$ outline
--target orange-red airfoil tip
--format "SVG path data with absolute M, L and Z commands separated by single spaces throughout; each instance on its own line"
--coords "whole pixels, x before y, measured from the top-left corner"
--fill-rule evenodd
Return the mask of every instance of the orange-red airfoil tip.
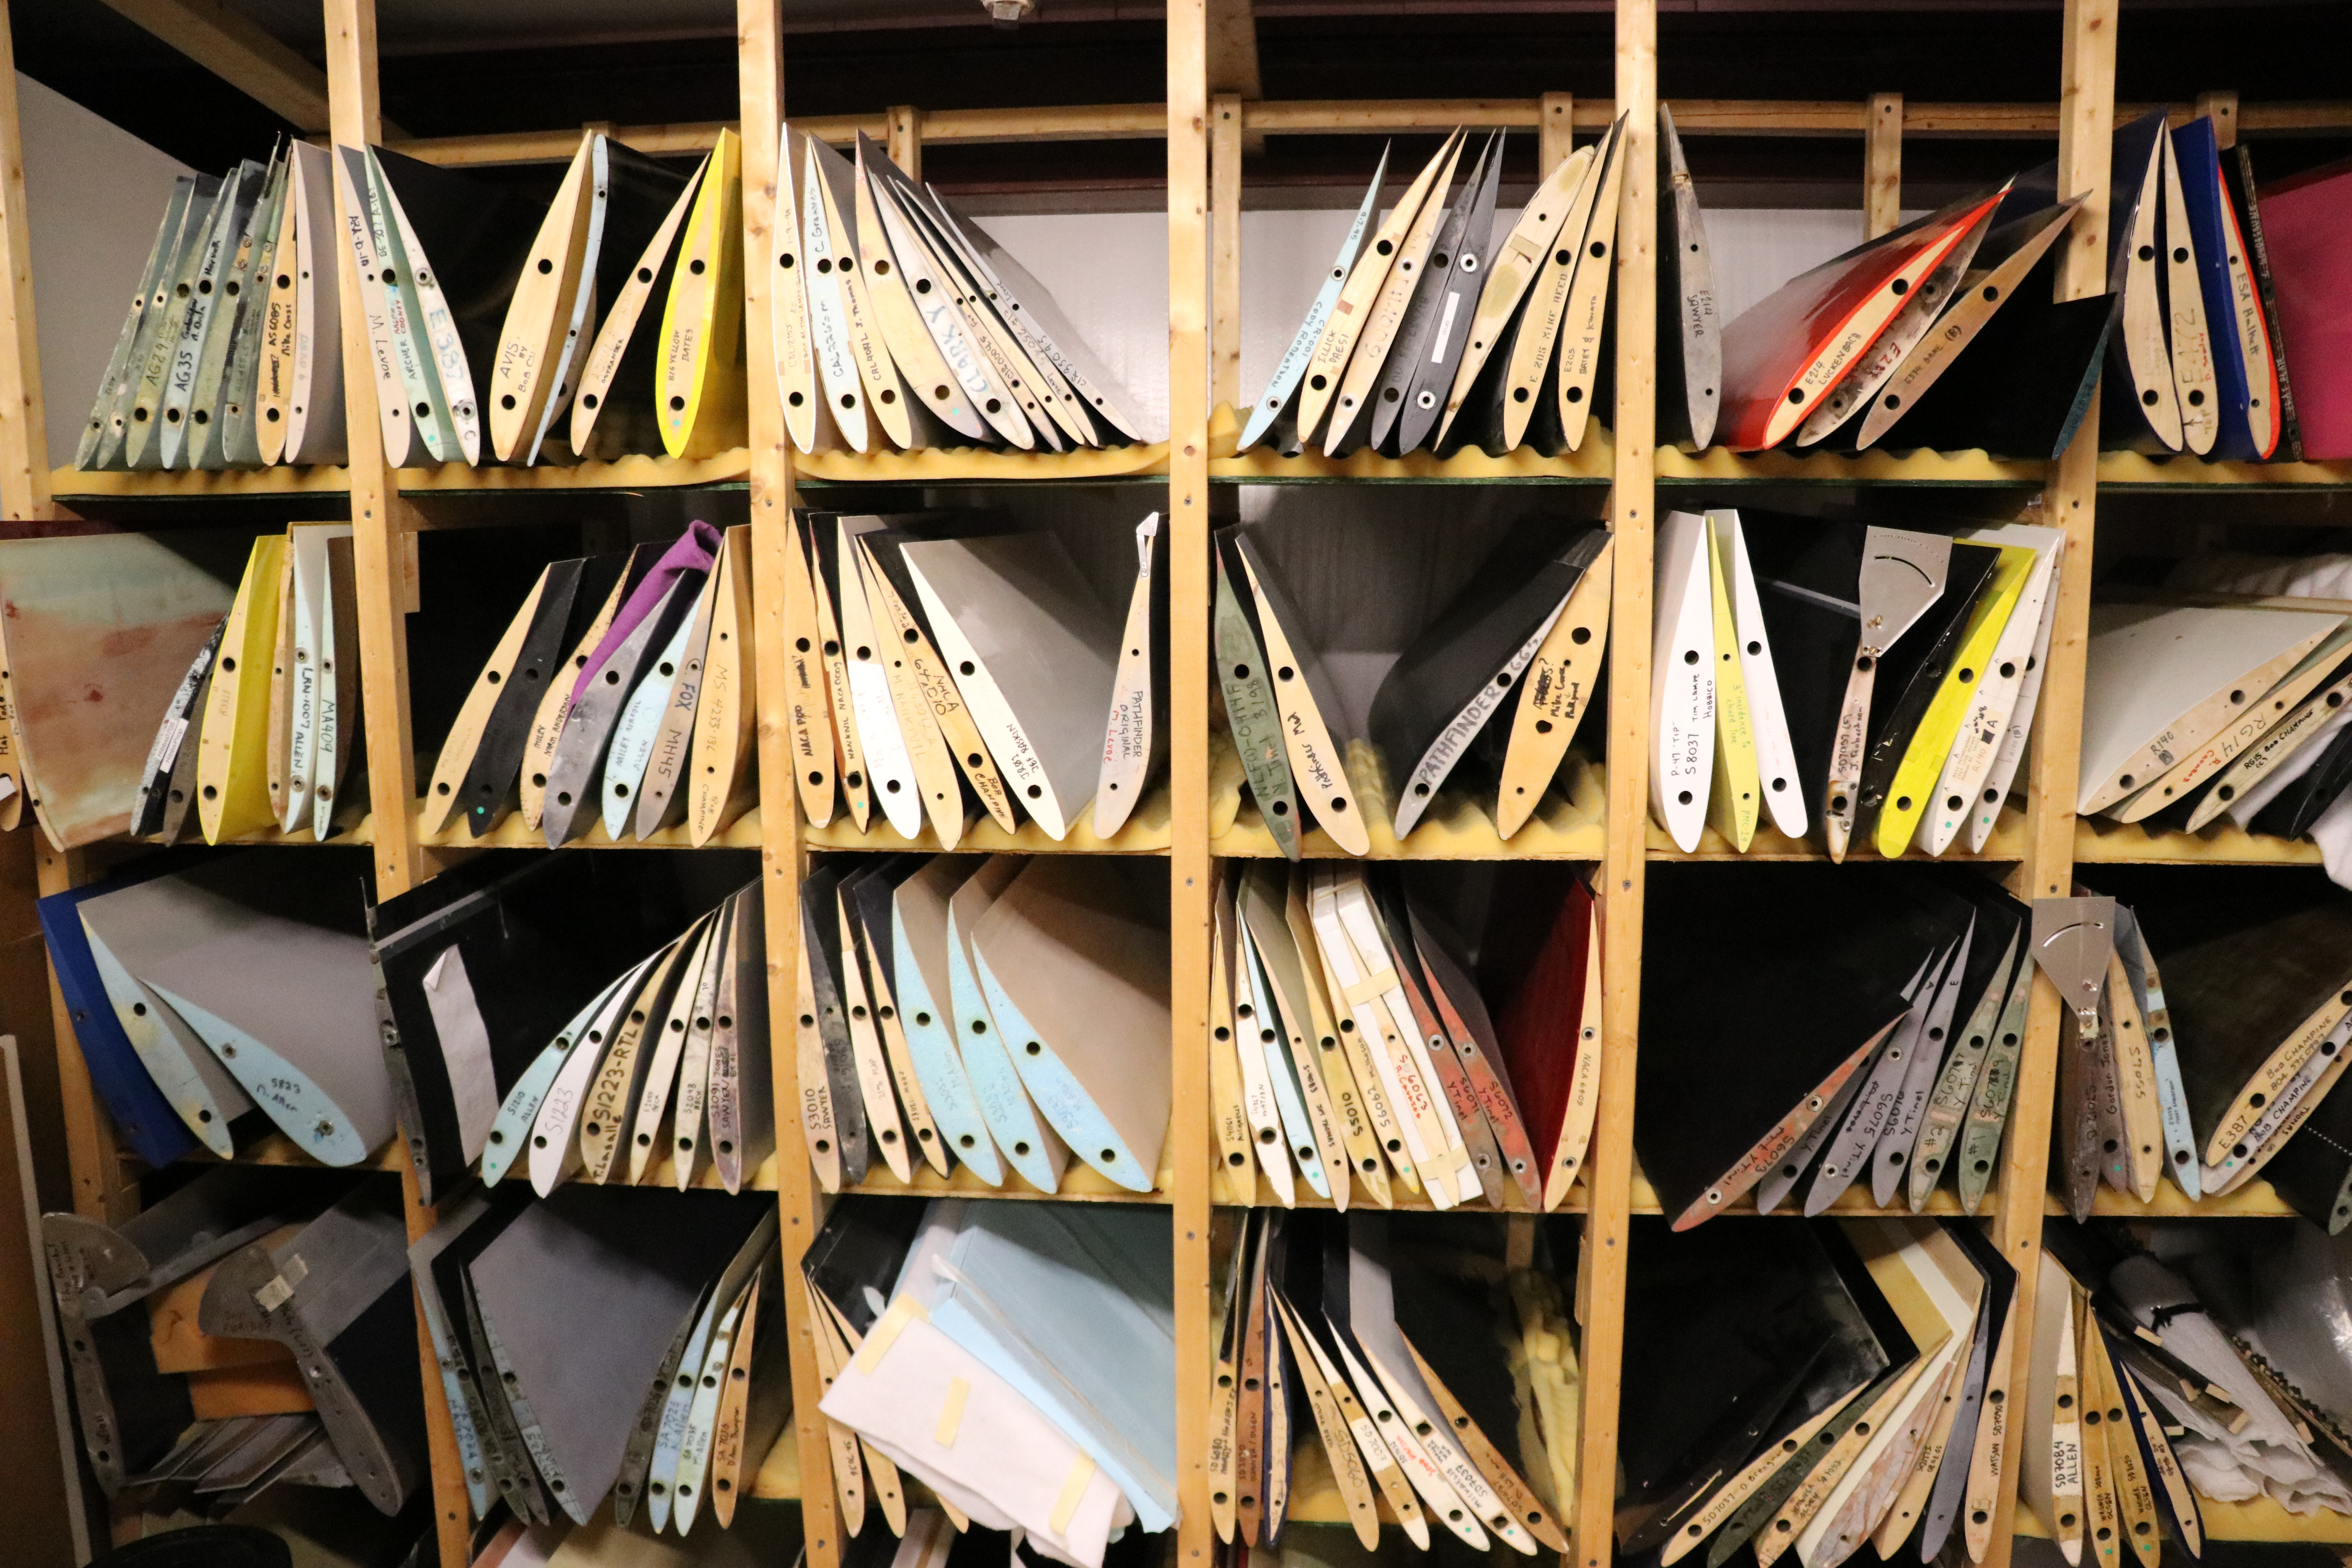
M 1998 192 L 1942 209 L 1799 276 L 1730 323 L 1723 334 L 1722 410 L 1717 439 L 1738 451 L 1767 449 L 1788 437 L 1888 326 L 1914 287 L 1928 276 L 2000 198 Z

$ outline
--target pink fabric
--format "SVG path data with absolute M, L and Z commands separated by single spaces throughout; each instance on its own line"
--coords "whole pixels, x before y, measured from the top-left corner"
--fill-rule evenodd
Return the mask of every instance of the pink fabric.
M 2261 198 L 2260 212 L 2269 254 L 2288 372 L 2306 458 L 2315 460 L 2352 458 L 2352 168 L 2322 179 L 2293 183 Z
M 623 605 L 577 678 L 572 700 L 576 704 L 612 655 L 648 615 L 654 614 L 676 582 L 688 573 L 706 573 L 713 567 L 722 539 L 718 528 L 698 519 L 673 543 Z

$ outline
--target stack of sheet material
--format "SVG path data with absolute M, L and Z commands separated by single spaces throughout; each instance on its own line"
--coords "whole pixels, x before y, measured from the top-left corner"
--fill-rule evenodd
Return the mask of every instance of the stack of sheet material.
M 1385 773 L 1388 824 L 1402 841 L 1434 806 L 1448 781 L 1484 802 L 1500 837 L 1512 837 L 1536 811 L 1591 706 L 1609 634 L 1612 546 L 1606 530 L 1537 515 L 1517 523 L 1390 668 L 1369 710 L 1368 737 Z M 1266 532 L 1237 526 L 1218 531 L 1213 640 L 1220 691 L 1258 821 L 1287 858 L 1299 859 L 1307 830 L 1318 826 L 1344 852 L 1360 857 L 1372 849 L 1370 790 L 1350 753 L 1360 745 L 1309 627 L 1275 562 Z
M 727 1526 L 789 1416 L 791 1395 L 775 1205 L 751 1197 L 597 1191 L 573 1184 L 538 1203 L 523 1194 L 473 1192 L 449 1207 L 436 1228 L 408 1248 L 407 1260 L 425 1315 L 476 1516 L 487 1518 L 493 1501 L 541 1526 L 565 1519 L 586 1526 L 610 1496 L 615 1524 L 628 1526 L 642 1503 L 652 1531 L 688 1536 L 706 1505 Z
M 2183 558 L 2159 588 L 2112 586 L 2110 603 L 2095 606 L 2086 688 L 2084 798 L 2100 816 L 2159 830 L 2201 831 L 2225 818 L 2248 832 L 2317 841 L 2336 879 L 2352 883 L 2352 807 L 2337 808 L 2352 770 L 2352 742 L 2342 739 L 2352 687 L 2352 632 L 2346 629 L 2352 584 L 2342 555 L 2279 557 L 2218 552 Z M 2102 764 L 2116 764 L 2095 779 L 2088 770 L 2095 737 Z
M 1595 142 L 1578 149 L 1550 170 L 1499 243 L 1493 239 L 1506 138 L 1497 132 L 1477 145 L 1460 129 L 1449 135 L 1373 228 L 1388 164 L 1384 155 L 1312 305 L 1263 392 L 1249 408 L 1238 447 L 1244 452 L 1263 443 L 1293 456 L 1312 445 L 1333 458 L 1368 447 L 1391 457 L 1426 448 L 1444 456 L 1473 443 L 1496 457 L 1526 446 L 1550 457 L 1580 447 L 1606 384 L 1601 374 L 1616 230 L 1632 141 L 1622 116 Z M 1670 308 L 1658 311 L 1666 438 L 1710 439 L 1718 398 L 1713 294 L 1704 226 L 1670 115 L 1660 111 L 1658 175 Z
M 1444 1536 L 1483 1552 L 1499 1540 L 1525 1556 L 1568 1547 L 1559 1521 L 1574 1495 L 1577 1428 L 1573 1335 L 1560 1313 L 1561 1285 L 1540 1268 L 1507 1268 L 1500 1258 L 1465 1245 L 1460 1226 L 1419 1216 L 1291 1215 L 1263 1209 L 1246 1216 L 1228 1261 L 1212 1412 L 1211 1503 L 1219 1537 L 1254 1550 L 1283 1545 L 1296 1453 L 1314 1431 L 1360 1542 L 1377 1546 L 1382 1505 L 1422 1552 Z
M 2298 1515 L 2352 1512 L 2352 1441 L 2345 1424 L 2341 1246 L 2301 1222 L 2229 1234 L 2190 1225 L 2074 1226 L 2053 1222 L 2045 1237 L 2032 1366 L 2024 1413 L 2020 1497 L 2071 1560 L 2112 1556 L 2122 1541 L 2152 1568 L 2168 1537 L 2196 1556 L 2207 1546 L 2200 1499 L 2235 1503 L 2265 1499 Z
M 1981 877 L 1773 864 L 1728 872 L 1716 866 L 1667 868 L 1654 877 L 1648 902 L 1635 1149 L 1675 1230 L 1700 1225 L 1752 1191 L 1759 1209 L 1770 1213 L 1801 1186 L 1801 1211 L 1817 1215 L 1865 1177 L 1875 1205 L 1904 1200 L 1916 1214 L 1949 1173 L 1965 1212 L 1976 1212 L 1999 1165 L 2033 980 L 2027 910 Z M 1741 998 L 1741 1027 L 1724 1027 L 1723 997 Z
M 1722 332 L 1722 440 L 1732 448 L 1756 450 L 1784 445 L 1850 451 L 1872 446 L 1981 448 L 2000 456 L 2052 459 L 2065 449 L 2087 408 L 2114 321 L 2125 310 L 2120 293 L 2059 301 L 2054 288 L 2061 239 L 2085 197 L 2059 192 L 2055 163 L 2017 174 L 1995 191 L 1964 197 L 1801 274 L 1727 323 Z M 2115 225 L 2118 273 L 2126 267 L 2127 221 Z
M 2352 1104 L 2333 1096 L 2352 1041 L 2352 901 L 2313 872 L 2211 868 L 2159 878 L 2112 870 L 2099 881 L 2128 898 L 2080 897 L 2064 902 L 2067 917 L 2036 919 L 2070 933 L 2074 977 L 2064 994 L 2095 998 L 2095 1011 L 2076 1007 L 2062 1045 L 2058 1136 L 2064 1192 L 2075 1217 L 2085 1218 L 2100 1181 L 2147 1201 L 2154 1198 L 2159 1168 L 2189 1199 L 2229 1194 L 2263 1173 L 2309 1219 L 2335 1230 L 2344 1227 L 2346 1159 L 2335 1146 L 2352 1133 Z
M 131 1485 L 194 1498 L 194 1506 L 237 1506 L 278 1484 L 356 1489 L 382 1513 L 395 1516 L 425 1476 L 425 1437 L 396 1184 L 363 1180 L 217 1166 L 118 1227 L 68 1213 L 44 1215 L 42 1227 L 86 1459 L 109 1497 Z
M 861 1184 L 877 1164 L 906 1184 L 925 1165 L 942 1178 L 958 1165 L 992 1188 L 1013 1180 L 1047 1194 L 1058 1190 L 1073 1158 L 1132 1192 L 1154 1191 L 1169 1120 L 1170 1005 L 1165 868 L 1154 859 L 845 854 L 816 859 L 804 880 L 796 1052 L 804 1143 L 821 1185 L 829 1192 Z
M 343 211 L 366 216 L 350 233 L 373 349 L 374 402 L 387 462 L 397 467 L 495 460 L 528 465 L 545 456 L 576 458 L 596 448 L 595 426 L 605 425 L 600 456 L 657 447 L 673 457 L 704 457 L 741 444 L 744 415 L 739 233 L 740 141 L 730 132 L 688 180 L 598 132 L 586 132 L 547 209 L 510 187 L 377 147 L 335 147 L 334 173 Z M 639 328 L 651 289 L 666 283 L 659 332 Z M 578 398 L 572 426 L 559 435 L 554 422 Z M 600 421 L 603 406 L 618 399 L 629 411 Z
M 426 835 L 447 832 L 461 816 L 470 838 L 488 834 L 514 811 L 552 847 L 588 835 L 601 823 L 605 841 L 640 840 L 683 825 L 688 843 L 698 848 L 747 811 L 756 796 L 749 525 L 721 531 L 698 520 L 668 543 L 640 543 L 628 552 L 543 563 L 486 658 L 466 670 L 467 683 L 432 769 L 417 826 Z M 506 597 L 490 613 L 506 614 Z
M 2151 828 L 2201 829 L 2226 813 L 2254 830 L 2296 838 L 2312 832 L 2344 786 L 2352 749 L 2336 742 L 2331 718 L 2352 688 L 2352 629 L 2342 605 L 2317 602 L 2301 609 L 2292 598 L 2214 603 L 2218 595 L 2161 594 L 2093 605 L 2085 680 L 2078 811 Z
M 1135 528 L 1135 574 L 1117 610 L 1098 595 L 1055 534 L 1015 531 L 1002 515 L 984 512 L 869 516 L 802 510 L 786 582 L 788 700 L 797 792 L 809 820 L 823 826 L 842 808 L 865 833 L 877 808 L 899 839 L 952 850 L 981 812 L 1009 835 L 1026 818 L 1057 842 L 1084 822 L 1100 840 L 1115 837 L 1144 798 L 1167 758 L 1167 593 L 1160 514 L 1150 513 Z
M 1094 354 L 1038 281 L 987 232 L 932 188 L 910 179 L 862 132 L 847 158 L 826 142 L 780 125 L 774 233 L 779 263 L 772 290 L 773 357 L 786 427 L 803 452 L 841 447 L 856 452 L 976 445 L 1051 453 L 1160 439 L 1136 400 Z
M 1492 1208 L 1554 1210 L 1568 1197 L 1590 1141 L 1600 1081 L 1600 940 L 1592 891 L 1578 875 L 1515 874 L 1476 901 L 1477 950 L 1454 927 L 1446 889 L 1427 879 L 1260 860 L 1223 863 L 1213 900 L 1210 1053 L 1213 1120 L 1228 1192 L 1255 1202 L 1261 1175 L 1281 1206 L 1294 1206 L 1300 1191 L 1346 1210 L 1355 1191 L 1386 1209 L 1401 1189 L 1444 1208 L 1483 1199 Z
M 736 1192 L 772 1150 L 762 909 L 747 856 L 552 857 L 517 851 L 485 857 L 373 908 L 372 947 L 384 997 L 383 1050 L 401 1088 L 412 1159 L 426 1194 L 450 1190 L 475 1167 L 488 1184 L 524 1172 L 542 1197 L 565 1182 L 691 1186 L 706 1176 Z
M 1916 846 L 1938 856 L 1964 838 L 1972 854 L 1988 841 L 2024 761 L 2054 616 L 2062 535 L 2055 530 L 2015 524 L 1979 526 L 1948 534 L 1725 510 L 1669 513 L 1659 532 L 1654 597 L 1650 793 L 1653 816 L 1679 849 L 1692 852 L 1710 827 L 1728 848 L 1747 853 L 1767 822 L 1788 840 L 1816 835 L 1834 860 L 1864 845 L 1890 859 Z
M 274 153 L 266 164 L 246 160 L 225 176 L 190 175 L 175 181 L 127 316 L 107 363 L 74 459 L 82 469 L 205 469 L 342 462 L 345 453 L 336 195 L 329 153 L 297 141 Z
M 41 900 L 39 912 L 61 991 L 75 1015 L 78 1041 L 102 1100 L 142 1155 L 178 1156 L 192 1137 L 224 1160 L 274 1125 L 301 1152 L 329 1165 L 357 1165 L 394 1133 L 394 1098 L 376 1026 L 374 978 L 363 930 L 366 866 L 358 857 L 299 855 L 281 849 L 140 862 L 112 879 Z
M 833 1479 L 850 1531 L 861 1531 L 871 1494 L 897 1532 L 909 1534 L 898 1472 L 922 1479 L 960 1524 L 1026 1531 L 1032 1551 L 1084 1568 L 1101 1568 L 1108 1542 L 1132 1523 L 1157 1534 L 1176 1523 L 1173 1299 L 1169 1220 L 1165 1210 L 1134 1206 L 848 1198 L 834 1205 L 803 1261 L 832 1437 Z
M 1992 1542 L 2006 1406 L 2023 1384 L 2013 1269 L 1973 1225 L 1917 1219 L 1869 1219 L 1793 1226 L 1726 1226 L 1686 1236 L 1655 1235 L 1636 1245 L 1629 1284 L 1617 1545 L 1627 1557 L 1655 1552 L 1669 1565 L 1706 1549 L 1707 1564 L 1723 1564 L 1747 1545 L 1766 1566 L 1790 1552 L 1807 1568 L 1831 1568 L 1872 1543 L 1880 1558 L 1933 1562 L 1948 1550 L 1980 1562 Z

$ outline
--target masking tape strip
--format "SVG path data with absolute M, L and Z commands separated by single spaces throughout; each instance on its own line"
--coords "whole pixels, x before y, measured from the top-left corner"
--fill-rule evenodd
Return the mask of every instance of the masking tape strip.
M 951 1379 L 935 1426 L 934 1438 L 939 1445 L 949 1447 L 953 1446 L 971 1386 L 968 1380 L 959 1376 Z
M 1066 1531 L 1097 1468 L 1090 1456 L 1081 1453 L 1076 1458 L 1067 1475 L 1049 1521 L 1050 1528 L 1058 1535 Z

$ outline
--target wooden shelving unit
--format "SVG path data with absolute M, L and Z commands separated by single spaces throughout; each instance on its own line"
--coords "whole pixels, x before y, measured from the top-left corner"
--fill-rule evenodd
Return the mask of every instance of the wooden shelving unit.
M 1166 781 L 1108 843 L 1083 823 L 1066 842 L 977 825 L 961 849 L 1164 857 L 1171 886 L 1173 1114 L 1154 1194 L 1131 1194 L 1074 1173 L 1061 1199 L 1165 1204 L 1174 1225 L 1181 1515 L 1173 1562 L 1205 1568 L 1213 1548 L 1206 1480 L 1213 1211 L 1270 1194 L 1229 1191 L 1213 1165 L 1207 1065 L 1210 871 L 1215 858 L 1274 854 L 1210 712 L 1208 536 L 1213 510 L 1240 485 L 1521 485 L 1599 489 L 1617 542 L 1608 724 L 1589 729 L 1537 817 L 1507 843 L 1476 805 L 1446 800 L 1400 844 L 1369 754 L 1350 759 L 1381 858 L 1558 858 L 1598 863 L 1605 924 L 1602 1100 L 1587 1167 L 1564 1208 L 1583 1217 L 1575 1295 L 1582 1400 L 1574 1553 L 1584 1568 L 1608 1563 L 1619 1405 L 1626 1281 L 1635 1217 L 1659 1212 L 1632 1144 L 1645 878 L 1652 861 L 1816 858 L 1814 849 L 1768 836 L 1745 858 L 1713 838 L 1681 856 L 1647 822 L 1645 774 L 1652 531 L 1656 507 L 1704 492 L 1811 486 L 2039 494 L 2042 517 L 2071 541 L 2026 795 L 1975 859 L 2045 896 L 2066 893 L 2079 864 L 2309 864 L 2316 850 L 2235 832 L 2163 836 L 2078 822 L 2073 813 L 2095 517 L 2101 490 L 2229 494 L 2352 487 L 2352 464 L 2211 465 L 2095 451 L 2097 420 L 2055 465 L 1916 450 L 1847 457 L 1661 450 L 1654 445 L 1654 133 L 1661 67 L 1655 0 L 1616 0 L 1613 97 L 1278 102 L 1255 94 L 1245 0 L 1168 0 L 1164 102 L 1056 109 L 895 110 L 793 123 L 834 142 L 872 133 L 905 161 L 925 145 L 1129 138 L 1165 142 L 1169 251 L 1170 437 L 1153 445 L 1051 456 L 974 450 L 802 456 L 790 449 L 762 353 L 770 335 L 771 232 L 784 34 L 779 0 L 738 0 L 751 406 L 748 446 L 697 463 L 645 458 L 566 468 L 391 470 L 383 461 L 348 257 L 343 297 L 351 460 L 341 468 L 236 474 L 86 474 L 50 467 L 43 444 L 14 104 L 0 118 L 0 251 L 15 288 L 0 305 L 0 505 L 10 518 L 53 518 L 79 504 L 316 496 L 347 502 L 356 531 L 370 799 L 378 804 L 333 842 L 364 847 L 385 895 L 411 888 L 471 848 L 532 847 L 516 821 L 484 839 L 420 833 L 405 668 L 404 534 L 433 525 L 444 502 L 545 490 L 743 488 L 750 497 L 761 703 L 761 804 L 713 846 L 761 851 L 775 1040 L 790 1041 L 799 883 L 809 852 L 930 849 L 887 828 L 804 825 L 789 779 L 780 620 L 791 509 L 803 482 L 836 503 L 861 486 L 992 485 L 1013 506 L 1021 487 L 1135 482 L 1164 487 L 1171 563 L 1171 765 Z M 1493 126 L 1536 132 L 1546 166 L 1630 113 L 1617 275 L 1613 416 L 1573 454 L 1328 458 L 1234 452 L 1239 371 L 1241 151 L 1264 136 L 1400 133 Z M 1886 226 L 1898 205 L 1901 137 L 2058 138 L 2061 187 L 2093 194 L 2061 277 L 2068 298 L 2102 289 L 2110 129 L 2141 107 L 2114 103 L 2117 0 L 2066 0 L 2054 104 L 1675 100 L 1683 135 L 1804 134 L 1863 142 L 1872 221 Z M 1982 1217 L 2020 1274 L 2028 1324 L 2043 1216 L 2060 1008 L 2045 984 L 2036 988 L 2003 1164 Z M 800 1500 L 812 1568 L 838 1568 L 843 1540 L 829 1471 L 802 1296 L 790 1292 L 797 1422 L 762 1467 L 757 1497 Z M 78 1209 L 116 1218 L 136 1209 L 139 1189 L 89 1090 L 61 1004 L 55 1021 Z M 374 0 L 324 0 L 331 135 L 343 143 L 381 139 Z M 777 1194 L 788 1268 L 821 1223 L 824 1201 L 797 1148 L 792 1053 L 779 1046 L 774 1075 L 782 1150 L 752 1184 Z M 425 1377 L 443 1561 L 465 1562 L 467 1502 L 437 1376 Z M 399 142 L 411 154 L 452 166 L 568 158 L 576 131 Z M 2239 135 L 2352 130 L 2352 106 L 2246 103 L 2234 115 Z M 2252 1509 L 2213 1510 L 2208 1523 L 2222 1538 L 2352 1539 Z M 620 128 L 614 134 L 655 154 L 707 150 L 720 127 L 708 123 Z M 1310 1444 L 1296 1480 L 1294 1520 L 1342 1518 Z M 37 850 L 43 893 L 89 879 L 110 856 Z M 1038 1199 L 928 1174 L 901 1184 L 883 1174 L 865 1192 Z M 2284 1206 L 2259 1182 L 2199 1214 L 2274 1215 Z M 396 1141 L 378 1163 L 403 1173 L 412 1236 L 434 1223 Z M 2103 1193 L 2100 1213 L 2160 1215 L 2186 1208 L 2119 1203 Z M 2012 1426 L 2002 1476 L 2013 1494 L 2022 1433 Z M 577 848 L 610 847 L 599 828 Z

